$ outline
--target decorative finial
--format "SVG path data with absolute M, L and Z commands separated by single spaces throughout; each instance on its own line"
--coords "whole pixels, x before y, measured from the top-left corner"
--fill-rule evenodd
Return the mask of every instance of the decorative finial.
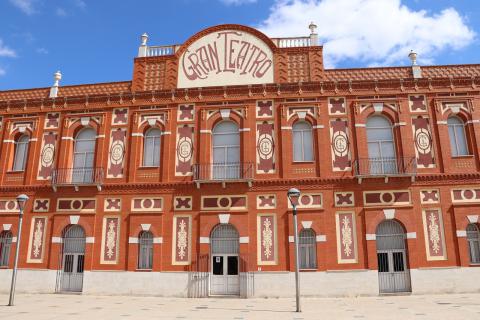
M 311 32 L 311 34 L 315 34 L 315 33 L 317 26 L 314 22 L 311 22 L 309 26 L 309 28 Z
M 411 51 L 408 56 L 410 59 L 412 63 L 412 65 L 417 65 L 417 53 L 412 50 Z
M 147 44 L 148 37 L 149 37 L 147 33 L 143 33 L 145 34 L 142 34 L 141 39 L 141 44 L 142 46 L 146 46 Z
M 54 83 L 52 87 L 50 88 L 50 92 L 49 97 L 51 98 L 55 98 L 58 96 L 58 92 L 59 82 L 62 78 L 62 75 L 60 71 L 58 71 L 54 73 Z

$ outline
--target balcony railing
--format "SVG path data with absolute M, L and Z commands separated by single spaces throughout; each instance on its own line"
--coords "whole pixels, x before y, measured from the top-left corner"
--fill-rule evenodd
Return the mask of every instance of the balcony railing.
M 77 190 L 78 186 L 91 186 L 93 185 L 100 189 L 103 182 L 104 177 L 104 173 L 103 168 L 87 168 L 72 168 L 54 169 L 52 177 L 52 185 L 55 191 L 58 186 L 74 186 Z
M 253 163 L 249 162 L 243 163 L 218 163 L 196 164 L 193 165 L 193 177 L 195 182 L 217 182 L 240 181 L 251 181 L 253 178 L 254 168 Z
M 403 158 L 370 158 L 358 159 L 354 161 L 355 175 L 360 178 L 377 177 L 413 176 L 411 177 L 415 177 L 416 173 L 417 166 L 415 157 L 405 157 Z
M 312 42 L 310 37 L 290 37 L 286 38 L 272 38 L 272 41 L 280 48 L 285 48 L 302 47 L 306 47 L 311 46 Z

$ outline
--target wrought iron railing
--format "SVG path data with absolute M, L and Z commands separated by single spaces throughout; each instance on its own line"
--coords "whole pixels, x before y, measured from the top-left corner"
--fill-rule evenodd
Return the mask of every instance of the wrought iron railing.
M 358 177 L 381 176 L 415 176 L 417 167 L 416 161 L 415 157 L 403 157 L 401 158 L 368 158 L 358 159 L 354 161 L 355 175 Z
M 52 177 L 52 184 L 55 189 L 57 185 L 58 186 L 69 186 L 94 185 L 101 186 L 103 182 L 104 176 L 104 172 L 103 168 L 86 167 L 88 168 L 72 168 L 54 169 Z
M 243 163 L 218 163 L 196 164 L 193 165 L 193 173 L 194 181 L 214 181 L 249 180 L 253 179 L 254 168 L 253 163 L 249 162 Z

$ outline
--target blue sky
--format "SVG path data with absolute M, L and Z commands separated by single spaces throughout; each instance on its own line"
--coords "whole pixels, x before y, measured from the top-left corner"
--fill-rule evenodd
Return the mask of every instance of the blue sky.
M 226 23 L 243 24 L 258 28 L 272 36 L 306 36 L 309 32 L 307 28 L 310 21 L 315 21 L 324 49 L 326 66 L 336 68 L 403 65 L 408 64 L 407 55 L 411 48 L 418 52 L 420 64 L 451 64 L 478 63 L 480 23 L 480 2 L 463 0 L 287 0 L 143 0 L 0 0 L 0 90 L 23 88 L 47 87 L 52 84 L 53 73 L 60 69 L 63 74 L 61 85 L 131 80 L 133 61 L 140 41 L 139 37 L 144 31 L 150 35 L 149 44 L 158 45 L 181 43 L 197 32 L 209 26 Z

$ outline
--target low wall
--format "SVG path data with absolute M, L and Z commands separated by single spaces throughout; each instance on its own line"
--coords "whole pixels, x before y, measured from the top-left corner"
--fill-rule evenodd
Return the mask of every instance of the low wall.
M 19 269 L 17 273 L 16 292 L 23 293 L 51 293 L 55 292 L 57 270 L 35 269 Z M 9 293 L 11 286 L 12 269 L 0 269 L 0 293 Z

